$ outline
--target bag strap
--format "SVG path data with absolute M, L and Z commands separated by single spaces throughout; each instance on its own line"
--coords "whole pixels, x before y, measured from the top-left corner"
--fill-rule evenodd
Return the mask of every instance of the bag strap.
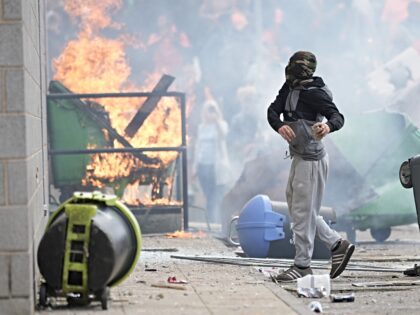
M 289 88 L 289 93 L 286 100 L 285 109 L 289 117 L 292 117 L 294 112 L 296 112 L 296 109 L 298 102 L 301 90 L 308 90 L 319 89 L 323 90 L 332 100 L 332 94 L 329 88 L 325 85 L 322 87 L 313 87 L 305 88 L 301 86 L 299 86 L 293 89 Z M 318 114 L 316 120 L 317 121 L 322 121 L 323 117 L 321 114 Z

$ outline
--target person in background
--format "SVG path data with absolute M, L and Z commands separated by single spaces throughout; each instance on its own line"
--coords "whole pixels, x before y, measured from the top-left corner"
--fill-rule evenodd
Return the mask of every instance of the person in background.
M 228 124 L 224 119 L 218 105 L 215 101 L 211 100 L 205 102 L 202 110 L 201 121 L 198 127 L 196 139 L 193 166 L 193 176 L 198 178 L 199 183 L 206 200 L 207 215 L 209 222 L 220 222 L 219 207 L 220 201 L 225 191 L 226 185 L 230 179 L 230 165 L 227 153 L 226 138 L 228 131 Z
M 259 127 L 258 118 L 256 111 L 257 98 L 257 94 L 255 86 L 249 85 L 238 87 L 236 94 L 239 107 L 235 106 L 237 110 L 236 114 L 233 116 L 229 125 L 229 132 L 227 138 L 228 149 L 230 158 L 235 161 L 235 165 L 232 165 L 235 177 L 239 177 L 245 163 L 250 160 L 256 157 L 258 152 L 258 145 L 261 140 L 258 136 Z
M 268 107 L 267 118 L 270 125 L 277 132 L 289 143 L 289 148 L 292 161 L 286 192 L 286 196 L 291 220 L 295 249 L 294 266 L 275 277 L 277 281 L 291 281 L 313 273 L 310 267 L 314 246 L 314 239 L 316 235 L 332 252 L 332 264 L 330 277 L 335 278 L 343 272 L 356 246 L 344 239 L 325 222 L 319 213 L 328 172 L 328 156 L 321 140 L 329 133 L 340 129 L 344 123 L 344 118 L 333 102 L 331 93 L 321 78 L 313 76 L 317 62 L 314 54 L 306 51 L 298 51 L 292 55 L 286 68 L 286 80 L 273 103 Z M 323 122 L 324 116 L 328 121 Z

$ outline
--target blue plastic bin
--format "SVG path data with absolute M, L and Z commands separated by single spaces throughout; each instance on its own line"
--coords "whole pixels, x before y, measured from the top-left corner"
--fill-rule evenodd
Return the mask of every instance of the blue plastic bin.
M 285 238 L 285 233 L 283 227 L 287 216 L 274 212 L 273 211 L 271 202 L 267 195 L 257 195 L 247 202 L 241 211 L 236 227 L 238 233 L 239 241 L 244 252 L 250 257 L 264 258 L 268 257 L 270 246 L 270 242 L 283 239 Z

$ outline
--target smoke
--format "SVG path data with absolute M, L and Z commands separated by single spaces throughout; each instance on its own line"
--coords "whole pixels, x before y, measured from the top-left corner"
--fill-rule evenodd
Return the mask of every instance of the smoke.
M 405 138 L 410 138 L 409 126 L 418 127 L 419 111 L 414 104 L 420 93 L 420 15 L 420 1 L 358 0 L 293 1 L 261 0 L 153 0 L 100 2 L 102 15 L 97 24 L 86 28 L 93 15 L 97 15 L 97 1 L 65 1 L 66 9 L 71 5 L 72 11 L 87 33 L 120 34 L 121 29 L 139 44 L 129 46 L 125 53 L 133 71 L 127 74 L 132 82 L 145 82 L 151 73 L 167 73 L 176 77 L 176 89 L 187 93 L 189 115 L 188 126 L 190 152 L 193 152 L 202 105 L 209 99 L 216 100 L 230 129 L 226 140 L 232 169 L 234 173 L 231 186 L 227 188 L 221 212 L 237 213 L 242 195 L 234 190 L 263 193 L 269 191 L 264 181 L 269 181 L 278 189 L 271 198 L 275 200 L 285 200 L 281 192 L 287 178 L 288 163 L 283 162 L 283 154 L 287 147 L 281 138 L 266 123 L 266 109 L 273 100 L 284 81 L 284 68 L 291 54 L 299 49 L 313 51 L 318 60 L 317 75 L 322 77 L 333 93 L 335 103 L 346 118 L 344 129 L 329 137 L 330 162 L 335 171 L 331 172 L 325 202 L 339 209 L 340 215 L 351 212 L 351 207 L 358 207 L 368 200 L 381 195 L 381 187 L 398 182 L 398 164 L 420 150 L 414 140 L 408 150 L 404 145 Z M 272 176 L 277 182 L 270 180 L 270 174 L 258 181 L 241 178 L 247 163 L 262 157 L 277 161 L 283 166 Z M 57 28 L 57 20 L 51 17 L 49 25 L 50 43 L 50 59 L 56 57 L 58 42 L 67 42 L 68 36 L 78 27 L 65 18 Z M 62 15 L 63 8 L 49 0 L 49 16 Z M 385 109 L 407 114 L 406 120 L 381 112 Z M 253 167 L 264 173 L 266 164 L 251 163 Z M 228 204 L 229 194 L 236 196 L 236 202 Z M 111 21 L 108 14 L 116 9 L 115 18 Z M 385 176 L 379 171 L 381 164 L 387 171 Z M 364 114 L 377 109 L 381 114 Z M 384 163 L 391 155 L 393 163 Z M 195 156 L 190 154 L 191 165 Z M 58 27 L 60 36 L 54 35 Z M 371 128 L 372 122 L 375 126 L 374 133 Z

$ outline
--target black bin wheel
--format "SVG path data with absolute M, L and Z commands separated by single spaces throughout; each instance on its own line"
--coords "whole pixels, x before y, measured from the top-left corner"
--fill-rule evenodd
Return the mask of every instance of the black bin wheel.
M 410 166 L 408 161 L 404 161 L 401 166 L 400 168 L 399 175 L 400 181 L 403 187 L 409 189 L 407 188 L 412 188 L 412 182 L 411 171 Z
M 46 283 L 42 283 L 40 287 L 39 294 L 39 302 L 40 306 L 46 307 L 48 304 L 47 286 L 47 284 Z
M 68 296 L 66 299 L 69 307 L 72 307 L 85 306 L 89 304 L 89 300 L 85 299 L 86 298 L 80 297 Z
M 109 288 L 105 287 L 100 293 L 99 297 L 101 304 L 101 306 L 103 310 L 107 310 L 108 308 L 108 301 L 110 293 L 109 292 Z
M 376 241 L 381 243 L 385 241 L 390 236 L 391 232 L 391 227 L 385 227 L 381 228 L 371 228 L 370 231 L 371 235 Z

